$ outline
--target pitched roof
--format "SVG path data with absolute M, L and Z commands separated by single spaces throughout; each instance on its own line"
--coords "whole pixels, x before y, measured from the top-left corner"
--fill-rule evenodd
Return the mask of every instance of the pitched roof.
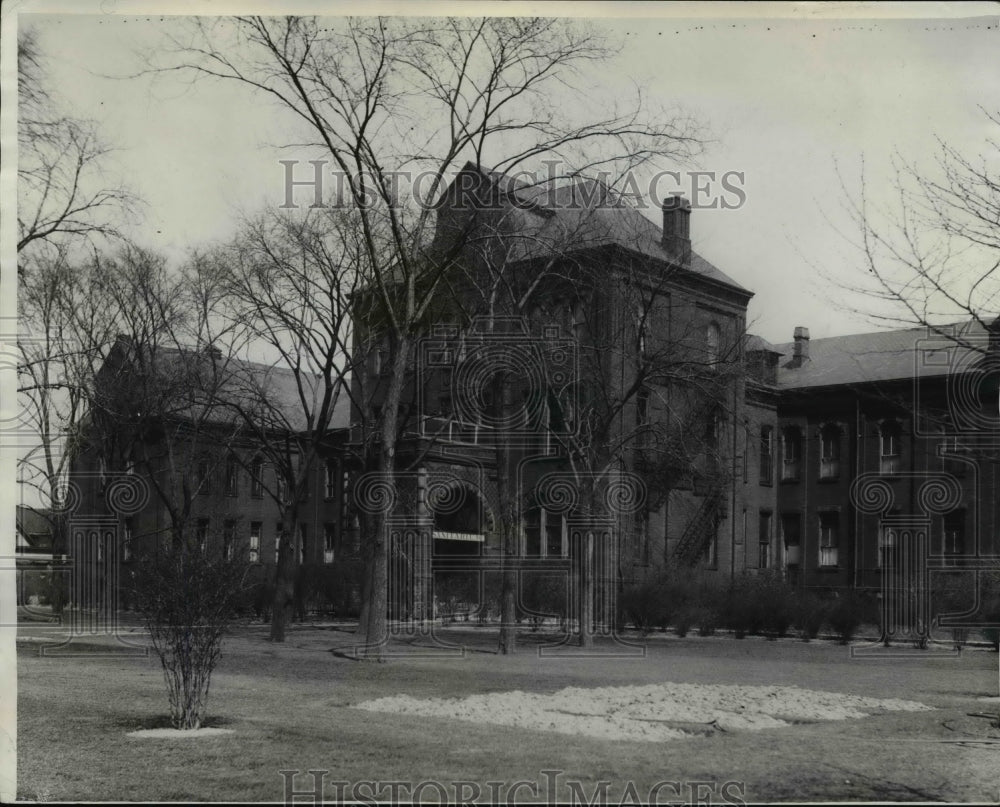
M 326 385 L 321 376 L 306 372 L 300 373 L 301 384 L 292 370 L 286 367 L 240 360 L 239 365 L 248 373 L 242 380 L 251 379 L 255 387 L 266 394 L 270 404 L 293 431 L 305 431 L 308 427 L 305 410 L 300 399 L 300 386 L 303 393 L 308 396 L 307 402 L 310 411 L 314 413 L 320 406 Z M 350 398 L 345 389 L 341 391 L 330 412 L 328 429 L 347 429 L 350 425 Z
M 297 378 L 291 369 L 279 365 L 258 363 L 231 357 L 214 357 L 209 353 L 198 349 L 157 348 L 150 373 L 155 375 L 150 388 L 161 386 L 152 405 L 158 413 L 207 423 L 230 424 L 239 421 L 233 406 L 240 406 L 258 413 L 263 427 L 279 430 L 306 431 L 308 424 L 300 393 L 305 397 L 310 412 L 315 412 L 321 404 L 326 384 L 319 375 L 303 371 Z M 345 385 L 331 410 L 327 429 L 347 429 L 350 424 L 350 402 Z M 127 397 L 130 389 L 142 388 L 143 384 L 130 382 L 127 346 L 121 345 L 123 361 L 120 367 L 124 383 L 121 387 Z M 140 391 L 139 406 L 146 406 Z
M 50 520 L 51 511 L 44 509 L 37 509 L 17 504 L 16 511 L 16 547 L 22 551 L 31 551 L 40 552 L 51 551 L 52 545 L 52 524 Z
M 915 328 L 814 339 L 809 341 L 809 359 L 797 367 L 788 366 L 792 360 L 784 362 L 778 371 L 778 386 L 787 389 L 808 388 L 834 385 L 911 379 L 917 377 L 945 376 L 958 368 L 971 370 L 982 354 L 974 347 L 981 343 L 985 348 L 987 335 L 985 329 L 973 320 L 944 327 L 939 330 L 955 335 L 951 340 L 927 328 Z M 777 349 L 790 356 L 794 353 L 794 342 L 777 345 Z M 968 344 L 957 344 L 955 338 Z
M 593 180 L 583 179 L 558 186 L 527 185 L 497 172 L 486 172 L 469 161 L 461 171 L 474 172 L 489 179 L 505 198 L 518 208 L 513 217 L 518 237 L 514 239 L 514 259 L 528 259 L 551 255 L 562 243 L 575 250 L 615 245 L 670 264 L 675 258 L 663 245 L 661 228 L 647 218 L 636 208 L 624 203 L 603 185 Z M 684 268 L 695 274 L 748 294 L 752 293 L 710 262 L 692 251 L 690 265 Z
M 784 351 L 756 334 L 746 334 L 745 350 L 748 352 L 768 352 L 780 355 L 784 355 Z

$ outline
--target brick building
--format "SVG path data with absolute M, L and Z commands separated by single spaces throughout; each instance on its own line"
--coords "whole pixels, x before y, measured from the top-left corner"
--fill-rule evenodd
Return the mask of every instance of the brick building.
M 590 606 L 596 615 L 618 587 L 664 568 L 698 568 L 722 581 L 760 568 L 778 570 L 797 585 L 819 589 L 878 588 L 884 565 L 897 562 L 904 531 L 923 531 L 930 565 L 980 567 L 998 555 L 996 364 L 999 331 L 961 325 L 955 334 L 967 347 L 916 329 L 813 340 L 802 326 L 788 344 L 774 345 L 746 332 L 746 310 L 753 293 L 691 250 L 689 205 L 675 197 L 664 202 L 660 227 L 588 181 L 545 191 L 467 165 L 442 196 L 430 256 L 453 265 L 421 336 L 404 392 L 403 430 L 396 454 L 399 486 L 391 517 L 390 602 L 394 617 L 430 618 L 458 579 L 494 579 L 505 564 L 517 563 L 525 581 L 537 573 L 578 580 L 582 562 L 596 584 Z M 250 438 L 208 419 L 186 452 L 185 474 L 197 481 L 190 514 L 196 529 L 225 549 L 236 539 L 266 578 L 275 563 L 281 513 L 269 490 L 281 485 Z M 295 532 L 296 560 L 304 566 L 330 566 L 359 555 L 366 512 L 366 479 L 351 471 L 362 414 L 378 417 L 385 371 L 377 344 L 366 370 L 370 412 L 339 405 L 301 501 Z M 91 444 L 73 465 L 88 511 L 117 524 L 122 566 L 168 531 L 169 513 L 155 498 L 128 514 L 106 506 L 109 474 L 130 475 L 129 459 Z M 612 507 L 595 522 L 586 501 L 568 505 L 552 491 L 580 493 L 597 474 L 592 496 L 625 479 L 638 480 L 643 492 L 635 508 Z M 287 400 L 294 425 L 295 393 L 279 369 L 247 366 L 251 372 L 268 374 L 278 400 Z M 528 303 L 518 308 L 484 304 L 497 276 Z M 578 436 L 587 417 L 603 424 L 606 444 L 580 445 Z M 499 365 L 514 379 L 503 389 L 488 386 Z M 515 551 L 504 550 L 505 523 L 513 527 Z M 564 392 L 575 384 L 577 398 L 567 404 Z M 604 409 L 592 404 L 596 393 L 605 394 Z M 373 340 L 358 323 L 357 339 Z M 586 546 L 595 535 L 600 552 Z
M 262 450 L 262 438 L 288 447 L 291 462 L 297 462 L 295 433 L 306 428 L 295 379 L 283 368 L 228 359 L 223 371 L 219 354 L 162 348 L 141 351 L 121 337 L 95 381 L 102 397 L 103 418 L 111 417 L 114 425 L 83 429 L 80 451 L 73 460 L 67 517 L 69 550 L 79 579 L 78 596 L 105 599 L 114 595 L 105 584 L 85 581 L 126 580 L 136 559 L 170 545 L 181 528 L 208 552 L 245 554 L 255 580 L 273 580 L 282 528 L 291 533 L 295 560 L 303 568 L 329 567 L 357 556 L 356 531 L 349 529 L 347 499 L 348 468 L 344 447 L 349 432 L 346 395 L 332 411 L 326 440 L 304 475 L 295 525 L 283 525 L 280 502 L 291 496 L 286 478 L 276 469 L 272 452 Z M 254 378 L 265 391 L 284 428 L 248 432 L 230 410 L 199 397 L 222 375 L 235 390 L 235 379 Z M 224 397 L 221 381 L 211 393 Z M 100 591 L 80 590 L 95 585 Z
M 778 418 L 774 522 L 775 562 L 805 586 L 826 588 L 879 588 L 883 568 L 899 552 L 897 522 L 926 533 L 928 560 L 933 568 L 985 567 L 998 559 L 998 453 L 1000 434 L 997 406 L 997 332 L 966 322 L 932 334 L 925 329 L 910 329 L 810 340 L 808 328 L 796 327 L 793 342 L 776 347 L 785 357 L 777 372 Z

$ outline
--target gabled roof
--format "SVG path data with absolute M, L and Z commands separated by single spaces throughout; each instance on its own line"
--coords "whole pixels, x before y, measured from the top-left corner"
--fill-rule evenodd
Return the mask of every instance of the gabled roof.
M 300 399 L 300 384 L 294 372 L 287 367 L 240 360 L 239 367 L 247 373 L 242 380 L 250 379 L 256 387 L 266 393 L 270 403 L 292 430 L 300 432 L 307 429 L 306 414 Z M 350 425 L 350 399 L 345 384 L 332 408 L 328 425 L 328 429 L 347 429 Z M 306 395 L 311 394 L 308 404 L 311 412 L 319 408 L 326 384 L 320 376 L 306 372 L 300 372 L 301 388 Z
M 470 162 L 463 167 L 462 172 L 472 172 L 489 180 L 510 206 L 519 208 L 513 212 L 512 259 L 517 260 L 547 257 L 562 249 L 576 251 L 613 245 L 668 263 L 675 263 L 675 257 L 663 246 L 661 228 L 594 180 L 584 179 L 558 186 L 527 185 L 497 172 L 487 172 Z M 753 294 L 704 258 L 692 251 L 690 265 L 683 268 L 694 274 L 725 285 L 748 295 Z
M 153 414 L 213 424 L 236 424 L 240 420 L 234 408 L 240 406 L 260 414 L 261 426 L 278 430 L 305 431 L 308 427 L 300 392 L 305 395 L 311 411 L 318 410 L 325 385 L 320 376 L 302 370 L 298 380 L 292 370 L 286 367 L 253 362 L 231 357 L 212 356 L 209 352 L 171 347 L 157 349 L 151 372 L 163 380 L 163 400 L 154 402 L 154 406 L 163 408 Z M 350 424 L 350 403 L 345 384 L 332 408 L 327 429 L 347 429 Z M 120 364 L 126 396 L 129 388 L 126 347 L 123 343 L 114 364 Z M 212 391 L 208 394 L 200 394 L 199 385 Z M 107 372 L 114 372 L 110 358 Z M 262 400 L 267 403 L 262 406 L 255 405 Z M 141 393 L 137 403 L 142 404 Z
M 987 332 L 974 320 L 940 328 L 969 344 L 962 345 L 927 328 L 915 328 L 814 339 L 809 341 L 809 358 L 797 367 L 789 367 L 790 361 L 785 361 L 778 371 L 778 386 L 785 389 L 792 389 L 912 379 L 947 375 L 957 368 L 971 371 L 982 354 L 976 346 L 987 347 Z M 786 355 L 793 356 L 794 341 L 776 346 Z

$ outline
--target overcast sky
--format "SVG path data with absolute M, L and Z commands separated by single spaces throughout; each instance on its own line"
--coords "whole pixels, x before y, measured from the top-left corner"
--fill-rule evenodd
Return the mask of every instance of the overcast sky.
M 966 19 L 850 20 L 602 18 L 598 23 L 626 41 L 622 57 L 593 77 L 603 94 L 643 82 L 658 102 L 681 104 L 705 122 L 717 139 L 700 162 L 704 170 L 744 172 L 746 203 L 736 210 L 695 210 L 691 220 L 694 249 L 756 294 L 751 306 L 752 330 L 775 342 L 790 340 L 794 325 L 808 325 L 814 338 L 874 329 L 840 309 L 843 294 L 818 277 L 813 263 L 847 278 L 864 269 L 837 229 L 850 233 L 836 167 L 855 189 L 861 155 L 873 188 L 884 187 L 894 150 L 917 163 L 932 165 L 938 137 L 974 154 L 985 151 L 986 121 L 978 106 L 998 109 L 998 26 L 985 4 L 953 4 Z M 194 83 L 178 78 L 120 78 L 140 69 L 136 55 L 162 47 L 164 32 L 184 23 L 178 18 L 115 13 L 22 15 L 19 23 L 37 26 L 53 84 L 80 115 L 99 119 L 106 137 L 119 147 L 117 167 L 148 204 L 145 220 L 135 234 L 141 242 L 182 260 L 186 250 L 232 234 L 238 212 L 282 203 L 282 157 L 273 146 L 287 140 L 290 122 L 286 115 L 235 84 Z M 630 14 L 662 14 L 677 10 L 656 5 L 631 8 Z M 910 14 L 934 12 L 928 7 L 911 7 Z M 136 7 L 121 3 L 104 7 L 130 10 Z M 220 6 L 201 4 L 207 14 Z

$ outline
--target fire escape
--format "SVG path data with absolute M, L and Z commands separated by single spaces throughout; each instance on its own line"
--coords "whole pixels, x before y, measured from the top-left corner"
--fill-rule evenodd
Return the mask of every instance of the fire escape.
M 677 566 L 694 566 L 705 554 L 711 541 L 726 513 L 727 503 L 725 478 L 720 475 L 705 480 L 703 490 L 704 497 L 698 509 L 679 540 L 672 555 L 674 562 Z

